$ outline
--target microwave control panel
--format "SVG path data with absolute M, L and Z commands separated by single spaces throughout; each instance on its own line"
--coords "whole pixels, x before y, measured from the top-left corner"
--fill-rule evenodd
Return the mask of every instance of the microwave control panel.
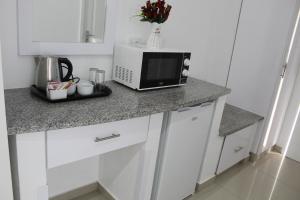
M 191 63 L 190 58 L 191 60 L 191 53 L 184 53 L 183 57 L 184 56 L 182 68 L 182 70 L 180 84 L 184 84 L 188 81 L 187 80 L 189 74 L 189 71 Z

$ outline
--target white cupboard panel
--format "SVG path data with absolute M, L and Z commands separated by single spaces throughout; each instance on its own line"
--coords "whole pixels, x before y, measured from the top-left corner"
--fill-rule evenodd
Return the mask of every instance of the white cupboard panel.
M 222 117 L 227 96 L 223 96 L 218 99 L 216 103 L 215 110 L 213 116 L 211 128 L 208 139 L 207 146 L 205 151 L 204 160 L 202 165 L 200 174 L 198 182 L 200 184 L 202 184 L 214 177 L 217 169 L 220 156 L 222 149 L 224 138 L 219 136 L 219 130 Z
M 12 162 L 14 179 L 15 183 L 14 188 L 14 198 L 21 200 L 48 200 L 48 190 L 46 168 L 46 137 L 44 132 L 40 132 L 38 133 L 30 133 L 22 134 L 11 136 L 10 140 L 11 158 Z
M 231 167 L 240 161 L 248 157 L 249 155 L 251 146 L 253 141 L 253 137 L 255 134 L 257 130 L 257 124 L 251 126 L 241 130 L 233 134 L 226 137 L 225 140 L 220 160 L 217 172 L 217 174 L 219 174 Z

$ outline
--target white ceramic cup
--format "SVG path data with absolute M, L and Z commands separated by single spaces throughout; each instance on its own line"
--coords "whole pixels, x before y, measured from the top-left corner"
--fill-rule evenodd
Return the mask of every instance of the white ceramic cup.
M 94 85 L 89 81 L 83 81 L 85 80 L 81 81 L 77 84 L 77 90 L 79 94 L 83 96 L 87 96 L 93 94 L 94 90 Z

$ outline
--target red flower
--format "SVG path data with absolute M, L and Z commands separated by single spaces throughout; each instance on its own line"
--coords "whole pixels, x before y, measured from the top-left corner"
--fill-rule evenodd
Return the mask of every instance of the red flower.
M 163 23 L 168 19 L 172 6 L 170 5 L 166 5 L 166 4 L 165 0 L 157 0 L 156 2 L 152 2 L 149 0 L 146 3 L 146 5 L 141 7 L 141 14 L 140 16 L 142 17 L 141 21 L 147 21 L 151 23 L 155 23 L 153 22 L 159 23 Z

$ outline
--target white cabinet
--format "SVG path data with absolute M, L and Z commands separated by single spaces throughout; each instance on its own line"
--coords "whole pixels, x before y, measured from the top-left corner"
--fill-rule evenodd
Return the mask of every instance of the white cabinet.
M 163 114 L 159 113 L 154 115 L 92 126 L 66 129 L 36 133 L 29 133 L 12 136 L 10 137 L 11 159 L 13 164 L 14 186 L 14 194 L 16 199 L 23 200 L 46 200 L 50 197 L 62 194 L 94 182 L 97 182 L 108 190 L 116 199 L 125 200 L 150 200 L 154 176 L 161 130 L 162 124 Z M 116 168 L 121 170 L 116 174 Z
M 97 125 L 84 127 L 65 129 L 52 131 L 47 131 L 47 146 L 48 164 L 48 168 L 56 167 L 65 164 L 83 159 L 102 154 L 140 143 L 145 142 L 147 138 L 149 120 L 149 116 L 138 118 Z
M 248 157 L 249 155 L 251 146 L 253 141 L 253 137 L 255 134 L 257 130 L 257 124 L 255 124 L 251 126 L 241 130 L 233 134 L 226 137 L 224 143 L 223 149 L 221 155 L 219 165 L 217 170 L 217 174 L 219 174 L 223 172 L 242 160 Z
M 165 141 L 161 151 L 162 153 L 160 161 L 159 171 L 157 172 L 156 181 L 157 185 L 154 194 L 154 199 L 159 200 L 181 200 L 194 193 L 201 166 L 210 128 L 215 104 L 211 102 L 207 102 L 197 107 L 189 108 L 184 108 L 170 113 L 169 124 L 165 137 Z

